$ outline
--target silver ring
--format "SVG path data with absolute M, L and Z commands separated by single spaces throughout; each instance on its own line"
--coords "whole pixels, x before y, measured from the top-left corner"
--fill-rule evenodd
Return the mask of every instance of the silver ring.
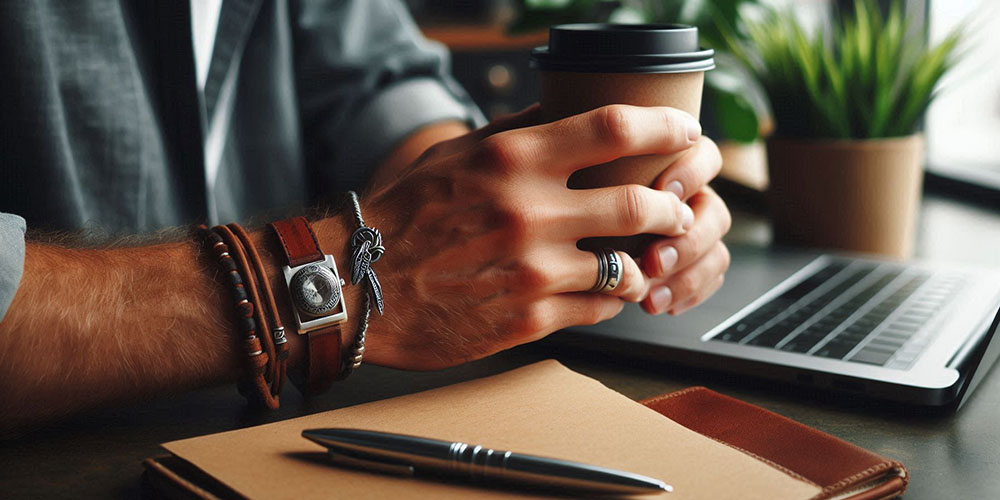
M 604 251 L 592 251 L 598 260 L 598 268 L 597 279 L 595 283 L 587 292 L 595 293 L 603 289 L 607 282 L 608 276 L 608 265 Z
M 622 262 L 618 254 L 614 249 L 609 248 L 605 248 L 601 251 L 605 254 L 605 258 L 607 265 L 607 272 L 608 278 L 604 285 L 600 290 L 602 292 L 610 291 L 616 289 L 621 280 L 623 273 L 623 269 Z
M 621 281 L 623 273 L 623 268 L 621 260 L 619 256 L 615 250 L 610 248 L 604 248 L 600 250 L 592 251 L 598 260 L 598 267 L 597 280 L 589 292 L 605 292 L 615 290 Z

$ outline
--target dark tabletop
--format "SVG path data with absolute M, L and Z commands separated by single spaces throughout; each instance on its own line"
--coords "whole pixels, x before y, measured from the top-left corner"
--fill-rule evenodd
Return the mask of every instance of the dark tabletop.
M 846 402 L 753 379 L 672 366 L 572 351 L 550 344 L 524 346 L 472 363 L 439 372 L 417 373 L 366 366 L 325 396 L 305 402 L 292 389 L 283 393 L 281 410 L 264 414 L 243 410 L 243 401 L 233 387 L 212 388 L 82 415 L 0 442 L 0 498 L 79 498 L 138 497 L 143 458 L 165 454 L 158 444 L 163 442 L 279 420 L 415 392 L 493 374 L 547 358 L 556 358 L 572 369 L 599 380 L 629 397 L 639 399 L 699 384 L 758 405 L 900 461 L 908 467 L 912 477 L 906 499 L 977 498 L 1000 498 L 1000 384 L 1000 370 L 993 370 L 958 414 L 949 415 L 880 405 L 869 402 Z M 995 204 L 968 203 L 949 195 L 926 194 L 923 204 L 917 255 L 936 260 L 1000 267 L 1000 213 Z M 763 217 L 737 207 L 734 211 L 736 224 L 729 238 L 733 242 L 767 245 L 771 235 Z

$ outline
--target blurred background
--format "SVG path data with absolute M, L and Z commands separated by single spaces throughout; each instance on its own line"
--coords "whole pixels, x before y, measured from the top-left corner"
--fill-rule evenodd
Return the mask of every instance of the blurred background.
M 453 73 L 489 117 L 518 110 L 538 100 L 538 78 L 528 66 L 529 49 L 546 44 L 548 25 L 570 22 L 681 22 L 698 26 L 704 44 L 717 50 L 718 69 L 707 73 L 702 115 L 707 134 L 719 142 L 726 158 L 723 177 L 751 191 L 764 192 L 768 183 L 764 140 L 775 131 L 766 93 L 732 54 L 725 36 L 726 26 L 734 29 L 759 3 L 791 10 L 807 31 L 828 27 L 833 17 L 852 10 L 855 2 L 848 0 L 620 0 L 408 0 L 408 4 L 427 37 L 448 45 L 453 53 Z M 939 81 L 933 102 L 917 127 L 925 135 L 925 182 L 960 191 L 965 196 L 1000 205 L 1000 63 L 1000 44 L 994 34 L 1000 31 L 1000 3 L 993 0 L 902 0 L 898 2 L 909 22 L 907 30 L 934 45 L 958 30 L 963 36 L 956 63 Z M 878 0 L 876 4 L 886 14 L 894 1 Z

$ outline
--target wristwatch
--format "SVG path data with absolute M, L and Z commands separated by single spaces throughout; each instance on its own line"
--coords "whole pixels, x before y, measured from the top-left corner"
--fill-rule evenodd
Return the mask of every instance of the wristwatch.
M 298 334 L 308 336 L 306 363 L 302 370 L 289 371 L 289 379 L 306 395 L 315 395 L 325 392 L 341 372 L 341 325 L 348 320 L 342 290 L 345 282 L 340 278 L 334 257 L 323 253 L 307 220 L 303 217 L 295 217 L 290 219 L 274 222 L 270 224 L 278 237 L 287 260 L 287 265 L 282 268 L 293 308 Z

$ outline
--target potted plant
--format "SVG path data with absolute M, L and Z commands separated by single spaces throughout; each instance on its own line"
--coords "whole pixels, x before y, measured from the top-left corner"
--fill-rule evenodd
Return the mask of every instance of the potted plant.
M 775 241 L 880 254 L 901 258 L 911 256 L 922 180 L 923 138 L 917 131 L 923 114 L 933 97 L 937 82 L 951 65 L 960 36 L 955 32 L 935 46 L 930 46 L 922 32 L 911 30 L 898 1 L 893 3 L 885 16 L 871 0 L 858 0 L 851 11 L 834 19 L 829 28 L 807 33 L 790 10 L 762 9 L 755 18 L 743 18 L 741 37 L 729 36 L 731 50 L 757 76 L 770 102 L 776 131 L 767 144 Z

